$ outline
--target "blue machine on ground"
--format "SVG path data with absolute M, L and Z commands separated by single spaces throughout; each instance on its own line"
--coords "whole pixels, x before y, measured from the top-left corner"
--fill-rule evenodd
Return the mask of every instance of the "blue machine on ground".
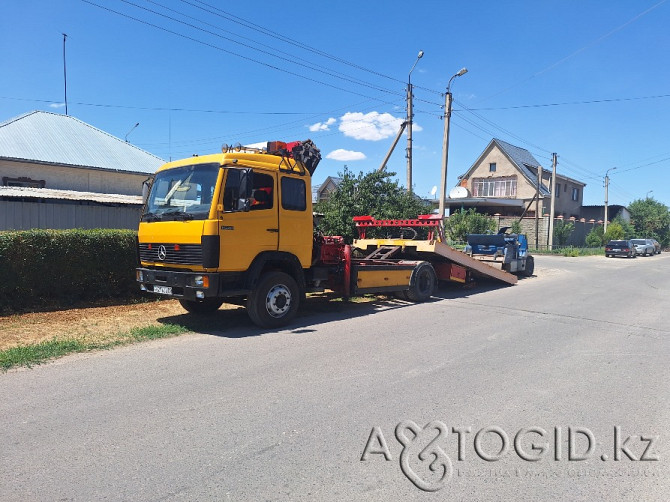
M 528 252 L 528 243 L 526 235 L 522 234 L 508 234 L 509 227 L 502 227 L 497 234 L 467 234 L 467 244 L 464 251 L 471 256 L 487 261 L 498 261 L 498 258 L 502 258 L 502 269 L 508 272 L 519 275 L 532 276 L 534 269 L 534 259 Z

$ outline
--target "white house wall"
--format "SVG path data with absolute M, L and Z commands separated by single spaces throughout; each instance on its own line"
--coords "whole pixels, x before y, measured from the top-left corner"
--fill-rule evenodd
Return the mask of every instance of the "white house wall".
M 125 195 L 142 195 L 142 182 L 148 178 L 148 174 L 137 174 L 125 172 L 118 172 L 96 169 L 50 165 L 4 160 L 0 160 L 0 179 L 4 177 L 15 178 L 30 178 L 34 180 L 45 180 L 45 188 L 104 193 L 113 193 Z

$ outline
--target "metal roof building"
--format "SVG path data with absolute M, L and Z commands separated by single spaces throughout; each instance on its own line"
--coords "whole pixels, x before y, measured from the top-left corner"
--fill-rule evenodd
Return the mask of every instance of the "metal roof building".
M 0 123 L 0 230 L 19 230 L 35 228 L 137 228 L 142 204 L 142 183 L 165 162 L 161 159 L 74 117 L 42 111 L 34 111 Z
M 71 116 L 41 111 L 33 111 L 0 124 L 0 159 L 14 160 L 65 166 L 73 166 L 133 173 L 153 174 L 164 162 L 162 159 L 134 146 Z

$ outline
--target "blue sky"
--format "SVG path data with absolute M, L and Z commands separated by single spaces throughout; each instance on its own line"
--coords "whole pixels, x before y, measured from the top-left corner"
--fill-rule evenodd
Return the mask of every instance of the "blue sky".
M 666 171 L 670 166 L 670 64 L 670 0 L 426 1 L 352 1 L 222 2 L 215 0 L 27 0 L 9 1 L 0 6 L 0 122 L 35 109 L 64 113 L 62 32 L 66 34 L 68 113 L 122 139 L 139 122 L 127 140 L 165 159 L 217 152 L 222 144 L 312 138 L 325 156 L 314 176 L 317 183 L 347 167 L 354 172 L 376 170 L 390 146 L 405 113 L 405 84 L 420 49 L 426 53 L 413 70 L 415 113 L 413 179 L 415 192 L 426 197 L 440 181 L 444 92 L 449 78 L 464 66 L 470 71 L 453 82 L 454 110 L 451 124 L 448 188 L 469 168 L 494 136 L 530 151 L 548 169 L 552 151 L 559 155 L 558 173 L 586 182 L 584 204 L 603 204 L 603 176 L 612 167 L 609 204 L 625 204 L 648 195 L 670 205 L 670 188 Z M 387 165 L 404 186 L 406 176 L 405 141 L 403 137 Z

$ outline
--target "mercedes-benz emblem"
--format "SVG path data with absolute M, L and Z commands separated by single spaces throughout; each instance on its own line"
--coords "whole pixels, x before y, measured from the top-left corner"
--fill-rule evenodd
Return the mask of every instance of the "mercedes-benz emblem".
M 167 251 L 165 245 L 160 245 L 157 252 L 157 256 L 159 260 L 163 261 L 166 259 Z

